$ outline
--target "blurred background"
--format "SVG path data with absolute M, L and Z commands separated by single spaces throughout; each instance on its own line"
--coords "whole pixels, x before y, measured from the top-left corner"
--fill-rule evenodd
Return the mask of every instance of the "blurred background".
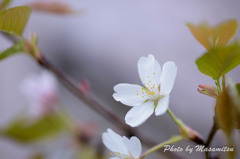
M 199 132 L 205 140 L 211 128 L 214 111 L 214 100 L 197 92 L 198 84 L 214 84 L 212 80 L 199 72 L 194 62 L 205 50 L 193 37 L 185 24 L 189 22 L 196 24 L 206 20 L 211 26 L 230 18 L 240 20 L 239 0 L 208 0 L 196 1 L 184 0 L 180 1 L 174 0 L 163 1 L 159 0 L 68 0 L 61 0 L 80 12 L 80 14 L 68 15 L 60 15 L 38 12 L 33 12 L 24 33 L 25 38 L 32 32 L 36 32 L 39 36 L 39 45 L 42 51 L 47 58 L 77 84 L 81 79 L 87 79 L 91 85 L 91 90 L 99 100 L 116 112 L 123 118 L 130 108 L 117 102 L 112 98 L 113 86 L 119 83 L 126 83 L 141 84 L 137 70 L 137 62 L 140 57 L 152 54 L 161 65 L 168 60 L 175 61 L 178 68 L 177 78 L 171 96 L 170 107 L 175 114 L 187 124 Z M 33 73 L 39 73 L 42 68 L 30 57 L 23 54 L 19 54 L 1 62 L 0 67 L 0 127 L 4 126 L 13 119 L 15 115 L 24 109 L 28 105 L 19 90 L 19 85 L 26 76 Z M 112 124 L 96 113 L 78 99 L 59 83 L 61 101 L 65 110 L 76 120 L 83 122 L 93 122 L 98 125 L 97 136 L 100 140 L 102 132 L 109 128 L 114 129 L 118 126 Z M 137 129 L 147 136 L 161 142 L 178 133 L 177 127 L 167 114 L 158 117 L 154 115 Z M 27 159 L 37 146 L 20 144 L 8 139 L 0 138 L 0 159 Z M 240 67 L 227 74 L 236 82 L 240 82 Z M 212 145 L 225 145 L 225 139 L 219 131 Z M 0 37 L 0 50 L 6 49 L 12 44 L 3 37 Z M 178 153 L 187 158 L 204 158 L 204 153 L 196 153 L 190 154 Z M 24 5 L 41 0 L 22 0 L 13 2 L 12 6 Z M 148 158 L 160 158 L 153 154 Z M 188 145 L 188 142 L 181 142 L 182 145 Z M 239 30 L 235 37 L 240 37 Z

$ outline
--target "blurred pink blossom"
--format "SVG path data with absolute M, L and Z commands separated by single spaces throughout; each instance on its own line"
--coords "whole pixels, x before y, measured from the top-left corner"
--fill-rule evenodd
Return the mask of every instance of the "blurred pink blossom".
M 28 102 L 29 102 L 30 106 L 28 110 L 29 115 L 32 117 L 38 118 L 51 112 L 53 107 L 58 99 L 58 95 L 57 80 L 50 72 L 44 71 L 39 74 L 35 74 L 31 75 L 24 79 L 21 85 L 20 89 L 22 93 L 25 97 Z

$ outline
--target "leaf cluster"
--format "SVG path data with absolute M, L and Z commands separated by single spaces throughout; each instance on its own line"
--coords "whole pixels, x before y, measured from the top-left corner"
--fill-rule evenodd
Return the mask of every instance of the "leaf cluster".
M 202 55 L 196 60 L 196 64 L 200 72 L 210 77 L 215 81 L 217 88 L 218 92 L 216 97 L 215 116 L 215 121 L 218 126 L 217 127 L 223 130 L 227 137 L 228 141 L 228 145 L 234 147 L 233 132 L 234 129 L 240 129 L 240 85 L 234 83 L 229 79 L 225 80 L 225 75 L 230 71 L 237 67 L 240 63 L 240 43 L 236 40 L 228 44 L 228 42 L 235 34 L 238 26 L 236 20 L 231 19 L 221 23 L 215 26 L 210 26 L 206 23 L 198 25 L 188 24 L 187 25 L 194 36 L 198 41 L 200 43 L 206 48 L 206 52 Z M 235 152 L 229 152 L 229 159 L 233 159 L 235 156 Z M 222 87 L 219 81 L 222 77 Z
M 235 20 L 228 20 L 224 22 L 223 22 L 218 25 L 212 27 L 205 23 L 203 24 L 198 25 L 194 25 L 189 23 L 187 25 L 194 36 L 207 50 L 205 53 L 196 60 L 196 64 L 200 72 L 206 75 L 211 77 L 215 80 L 218 80 L 227 73 L 236 67 L 240 64 L 240 46 L 239 41 L 235 41 L 227 45 L 229 40 L 235 35 L 237 28 L 237 21 Z

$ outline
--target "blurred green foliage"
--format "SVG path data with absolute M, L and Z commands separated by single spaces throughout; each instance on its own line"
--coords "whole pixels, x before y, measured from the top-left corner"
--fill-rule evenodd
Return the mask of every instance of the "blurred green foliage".
M 0 54 L 0 61 L 3 60 L 8 57 L 13 55 L 24 51 L 24 45 L 23 41 L 18 41 L 20 42 L 17 42 L 14 44 L 9 48 L 4 51 Z
M 37 141 L 55 135 L 64 130 L 66 130 L 67 126 L 64 118 L 54 113 L 55 114 L 46 115 L 38 119 L 34 120 L 21 116 L 22 117 L 18 117 L 12 122 L 4 129 L 2 129 L 2 134 L 7 137 L 15 140 L 22 143 L 28 143 Z

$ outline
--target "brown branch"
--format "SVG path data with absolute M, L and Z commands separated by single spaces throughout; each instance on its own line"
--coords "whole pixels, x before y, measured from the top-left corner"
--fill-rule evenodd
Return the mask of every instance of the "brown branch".
M 40 54 L 41 56 L 36 57 L 38 63 L 43 67 L 48 70 L 55 74 L 58 79 L 74 94 L 80 99 L 84 102 L 95 111 L 99 114 L 100 114 L 104 117 L 109 121 L 113 123 L 126 133 L 127 136 L 137 136 L 141 137 L 142 142 L 149 146 L 152 146 L 156 143 L 148 139 L 141 134 L 140 134 L 135 130 L 126 124 L 125 123 L 120 117 L 106 106 L 102 104 L 98 101 L 91 95 L 86 95 L 68 78 L 45 58 L 41 52 Z M 12 42 L 16 43 L 19 39 L 9 34 L 1 32 L 4 37 L 5 37 Z
M 50 63 L 44 58 L 43 57 L 40 61 L 39 59 L 39 64 L 50 71 L 54 73 L 63 84 L 72 92 L 79 98 L 91 107 L 92 109 L 101 114 L 107 119 L 116 124 L 119 124 L 120 127 L 123 127 L 123 129 L 129 129 L 129 127 L 117 116 L 113 112 L 102 105 L 98 102 L 91 96 L 89 95 L 87 96 L 77 87 L 61 72 L 54 66 Z
M 9 40 L 9 41 L 14 43 L 19 41 L 19 39 L 15 36 L 8 34 L 4 32 L 1 32 L 0 30 L 0 32 L 5 38 Z
M 214 122 L 208 136 L 206 143 L 206 148 L 210 148 L 208 147 L 210 146 L 214 136 L 215 136 L 216 133 L 218 129 L 218 127 L 215 119 L 214 118 Z M 211 159 L 210 153 L 207 151 L 205 153 L 205 158 L 207 159 Z

